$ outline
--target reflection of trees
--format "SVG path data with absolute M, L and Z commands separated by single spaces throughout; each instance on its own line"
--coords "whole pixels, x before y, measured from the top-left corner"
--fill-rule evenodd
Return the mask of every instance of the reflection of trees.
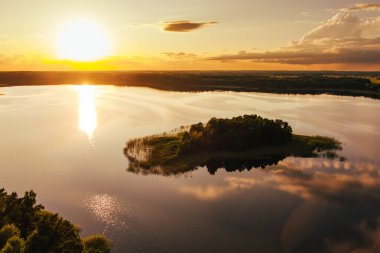
M 251 158 L 247 157 L 243 158 L 225 157 L 214 157 L 206 158 L 206 160 L 198 160 L 193 157 L 187 157 L 173 164 L 167 164 L 149 167 L 142 163 L 137 159 L 129 158 L 129 165 L 127 171 L 132 172 L 138 174 L 154 174 L 168 176 L 173 175 L 177 175 L 192 171 L 200 167 L 206 167 L 209 173 L 213 175 L 220 169 L 224 169 L 228 172 L 240 171 L 240 172 L 245 170 L 249 171 L 253 168 L 264 168 L 268 166 L 275 165 L 280 161 L 286 158 L 286 155 L 275 155 L 277 156 L 258 158 Z
M 128 144 L 124 151 L 129 163 L 127 171 L 138 174 L 146 175 L 151 174 L 161 175 L 165 176 L 178 175 L 186 173 L 195 170 L 200 167 L 206 167 L 208 171 L 211 175 L 215 174 L 219 169 L 223 169 L 229 172 L 249 170 L 253 168 L 265 168 L 269 166 L 275 165 L 279 162 L 290 156 L 307 158 L 314 157 L 323 157 L 333 159 L 338 157 L 335 149 L 329 149 L 317 152 L 312 149 L 294 149 L 288 146 L 269 149 L 263 149 L 259 148 L 243 152 L 204 152 L 197 154 L 179 156 L 169 161 L 165 156 L 157 158 L 152 156 L 152 148 L 150 145 L 150 139 L 156 137 L 147 137 L 139 139 L 133 140 L 133 145 Z
M 218 169 L 223 168 L 228 172 L 241 171 L 247 170 L 249 171 L 253 168 L 264 168 L 268 166 L 277 165 L 278 162 L 286 158 L 286 155 L 277 155 L 277 156 L 262 158 L 253 159 L 245 158 L 236 158 L 222 159 L 224 158 L 215 159 L 215 158 L 207 160 L 205 164 L 200 166 L 206 166 L 208 171 L 212 175 L 216 173 Z
M 246 115 L 228 119 L 211 118 L 206 124 L 200 123 L 191 125 L 188 131 L 181 127 L 180 131 L 134 139 L 127 142 L 124 152 L 129 161 L 128 171 L 136 173 L 170 175 L 181 174 L 195 169 L 199 167 L 207 167 L 210 174 L 214 174 L 219 168 L 223 168 L 227 171 L 238 171 L 249 170 L 253 168 L 262 168 L 275 164 L 289 156 L 308 157 L 318 157 L 337 158 L 336 151 L 342 149 L 340 142 L 332 138 L 320 136 L 307 136 L 292 134 L 292 129 L 288 123 L 281 120 L 271 120 L 255 115 Z

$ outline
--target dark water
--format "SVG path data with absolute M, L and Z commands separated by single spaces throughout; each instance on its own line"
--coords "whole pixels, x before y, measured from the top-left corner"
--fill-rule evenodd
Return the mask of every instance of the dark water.
M 49 209 L 59 213 L 83 228 L 83 235 L 103 233 L 112 238 L 115 252 L 375 252 L 380 250 L 380 112 L 380 102 L 376 100 L 330 96 L 275 95 L 269 94 L 220 92 L 206 93 L 185 93 L 165 92 L 142 88 L 124 88 L 109 86 L 83 87 L 63 86 L 1 88 L 0 101 L 0 187 L 20 193 L 31 188 L 37 192 L 39 201 Z M 128 163 L 122 151 L 127 139 L 168 131 L 179 126 L 207 120 L 211 117 L 231 117 L 249 113 L 288 121 L 296 132 L 304 134 L 317 134 L 335 137 L 344 143 L 344 148 L 340 155 L 345 156 L 346 161 L 317 158 L 288 158 L 269 168 L 240 172 L 230 172 L 220 169 L 213 176 L 204 168 L 182 175 L 167 177 L 156 175 L 139 175 L 126 171 Z

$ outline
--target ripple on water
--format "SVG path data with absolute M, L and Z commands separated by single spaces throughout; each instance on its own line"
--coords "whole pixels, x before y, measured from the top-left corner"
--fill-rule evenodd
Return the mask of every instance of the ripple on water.
M 101 222 L 106 225 L 105 231 L 110 227 L 124 227 L 125 223 L 124 219 L 122 217 L 126 211 L 124 206 L 122 202 L 116 197 L 112 196 L 108 194 L 93 194 L 85 199 L 85 203 L 88 209 L 92 216 L 94 216 L 96 220 Z

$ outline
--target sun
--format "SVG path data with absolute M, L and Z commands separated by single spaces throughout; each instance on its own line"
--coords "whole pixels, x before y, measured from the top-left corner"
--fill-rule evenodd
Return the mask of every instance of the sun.
M 75 61 L 86 62 L 98 60 L 103 58 L 109 55 L 110 48 L 109 39 L 107 35 L 104 30 L 100 26 L 93 22 L 86 20 L 79 20 L 68 23 L 63 26 L 58 35 L 57 40 L 57 49 L 58 57 L 63 60 L 71 60 Z

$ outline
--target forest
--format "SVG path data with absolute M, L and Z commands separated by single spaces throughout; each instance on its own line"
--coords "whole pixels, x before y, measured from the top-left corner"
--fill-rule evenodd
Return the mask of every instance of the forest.
M 0 86 L 41 85 L 84 84 L 93 84 L 138 87 L 148 87 L 163 90 L 187 92 L 216 91 L 259 92 L 286 94 L 328 94 L 350 96 L 360 96 L 380 99 L 380 72 L 345 72 L 323 71 L 232 71 L 146 71 L 116 72 L 102 71 L 97 72 L 81 71 L 66 71 L 36 72 L 32 71 L 30 72 L 0 72 Z
M 4 189 L 0 189 L 0 253 L 109 253 L 111 250 L 111 241 L 102 235 L 94 235 L 81 239 L 79 234 L 81 230 L 75 225 L 58 215 L 45 210 L 44 207 L 36 202 L 36 195 L 33 191 L 25 192 L 24 196 L 20 197 L 15 193 L 8 194 Z
M 181 154 L 187 154 L 202 151 L 216 151 L 220 150 L 239 151 L 260 146 L 271 145 L 286 144 L 290 142 L 292 137 L 292 129 L 288 123 L 281 120 L 271 120 L 255 115 L 245 115 L 228 119 L 222 119 L 212 118 L 204 125 L 201 123 L 191 125 L 190 129 L 182 134 L 178 152 Z

